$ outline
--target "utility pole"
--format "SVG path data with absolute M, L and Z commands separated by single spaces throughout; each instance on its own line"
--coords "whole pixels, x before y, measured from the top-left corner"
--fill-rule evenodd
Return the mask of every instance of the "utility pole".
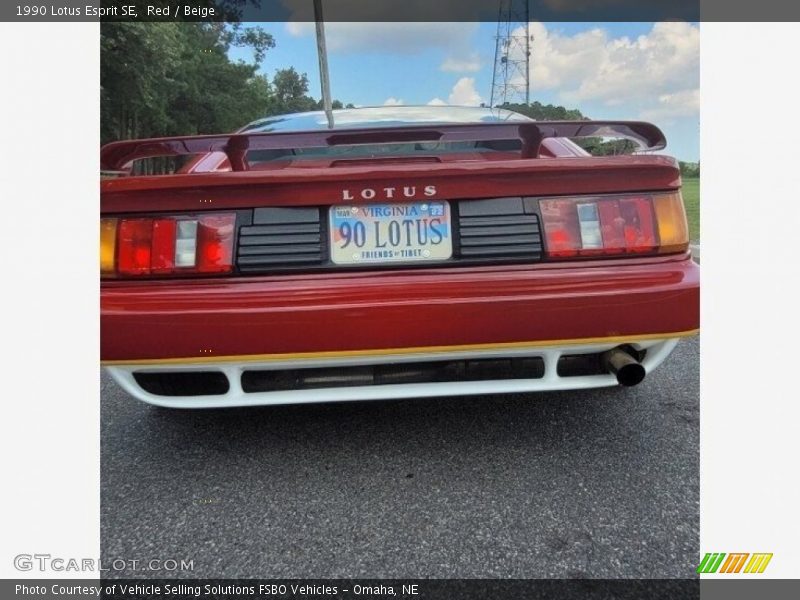
M 529 0 L 499 0 L 495 58 L 490 101 L 490 106 L 500 106 L 506 103 L 530 103 L 530 72 L 531 50 L 533 38 L 530 32 L 530 11 Z
M 332 110 L 332 102 L 331 98 L 325 34 L 321 0 L 314 0 L 314 9 L 316 29 L 316 35 L 320 75 L 322 100 L 328 123 L 328 128 L 333 129 L 334 125 L 334 120 Z

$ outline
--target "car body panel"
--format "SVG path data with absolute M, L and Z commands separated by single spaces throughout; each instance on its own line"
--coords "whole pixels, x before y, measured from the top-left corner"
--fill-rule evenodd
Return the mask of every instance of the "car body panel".
M 343 190 L 359 191 L 364 188 L 380 189 L 386 186 L 414 188 L 415 193 L 406 200 L 425 199 L 424 187 L 436 185 L 436 198 L 445 200 L 513 196 L 544 196 L 675 190 L 680 187 L 681 181 L 677 162 L 670 157 L 654 155 L 539 159 L 535 160 L 476 161 L 451 164 L 410 164 L 288 169 L 268 171 L 198 173 L 161 176 L 113 178 L 101 182 L 103 214 L 145 212 L 311 205 L 343 203 Z M 378 196 L 370 202 L 380 202 L 387 198 Z M 355 193 L 355 202 L 365 202 Z
M 103 361 L 124 363 L 170 359 L 185 361 L 254 358 L 268 356 L 387 351 L 409 348 L 496 346 L 638 336 L 673 337 L 693 332 L 698 327 L 698 268 L 687 256 L 644 259 L 625 264 L 612 260 L 548 269 L 541 266 L 478 267 L 233 278 L 200 281 L 120 282 L 105 285 L 101 300 Z

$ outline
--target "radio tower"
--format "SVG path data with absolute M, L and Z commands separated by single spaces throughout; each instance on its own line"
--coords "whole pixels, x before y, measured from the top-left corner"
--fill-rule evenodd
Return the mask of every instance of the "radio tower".
M 528 0 L 500 0 L 496 39 L 496 48 L 490 102 L 492 107 L 510 103 L 519 103 L 530 104 L 530 80 L 529 73 L 531 54 L 532 36 L 530 32 L 530 9 Z

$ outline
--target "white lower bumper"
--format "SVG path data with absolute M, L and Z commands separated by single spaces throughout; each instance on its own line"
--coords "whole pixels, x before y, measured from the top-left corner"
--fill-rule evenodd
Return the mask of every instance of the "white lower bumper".
M 219 363 L 115 366 L 105 368 L 122 388 L 137 399 L 159 406 L 175 408 L 214 408 L 328 402 L 512 393 L 608 387 L 618 385 L 615 376 L 610 374 L 565 377 L 558 375 L 556 367 L 559 357 L 565 354 L 592 354 L 606 351 L 620 344 L 612 342 L 562 346 L 436 353 L 419 353 L 411 355 L 388 355 L 369 357 L 329 358 L 258 362 L 223 362 Z M 260 392 L 246 392 L 242 389 L 241 376 L 247 370 L 274 370 L 325 367 L 335 367 L 448 360 L 507 358 L 512 357 L 541 357 L 544 362 L 544 377 L 532 379 L 513 379 L 377 385 Z M 134 373 L 185 372 L 190 371 L 211 371 L 226 374 L 230 388 L 227 393 L 218 395 L 178 396 L 163 396 L 150 393 L 142 388 L 134 378 Z M 647 353 L 642 363 L 648 373 L 661 364 L 677 345 L 678 338 L 647 341 L 631 344 L 638 349 L 646 349 Z

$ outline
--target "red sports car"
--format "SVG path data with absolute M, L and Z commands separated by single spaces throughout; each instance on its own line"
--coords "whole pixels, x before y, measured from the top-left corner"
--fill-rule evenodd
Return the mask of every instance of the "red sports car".
M 697 333 L 699 320 L 699 269 L 690 257 L 679 169 L 674 159 L 651 153 L 666 146 L 662 131 L 649 123 L 596 121 L 538 122 L 499 108 L 385 107 L 333 111 L 333 128 L 324 112 L 261 119 L 230 135 L 196 136 L 114 142 L 101 149 L 101 167 L 120 175 L 101 182 L 101 328 L 103 364 L 122 387 L 136 398 L 162 406 L 196 408 L 553 390 L 636 384 L 668 357 L 680 338 Z M 591 157 L 573 139 L 631 139 L 639 151 L 626 155 Z M 174 175 L 134 175 L 136 162 L 158 156 L 177 157 L 185 162 Z

